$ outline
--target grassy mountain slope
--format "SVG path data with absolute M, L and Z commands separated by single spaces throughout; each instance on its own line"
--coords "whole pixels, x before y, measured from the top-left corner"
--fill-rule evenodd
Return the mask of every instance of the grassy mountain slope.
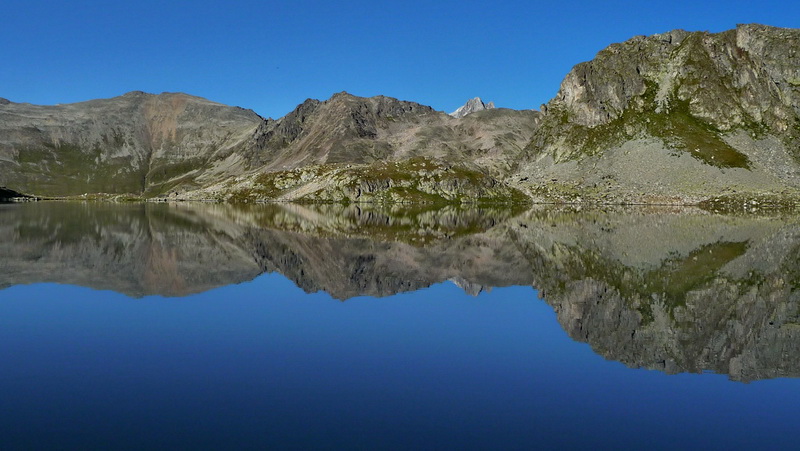
M 263 119 L 252 111 L 226 106 L 188 95 L 167 93 L 159 95 L 132 92 L 116 98 L 53 106 L 7 103 L 0 105 L 0 184 L 20 191 L 39 195 L 60 196 L 88 193 L 125 193 L 139 195 L 156 195 L 178 184 L 198 185 L 221 169 L 230 171 L 231 167 L 244 167 L 243 158 L 238 153 Z

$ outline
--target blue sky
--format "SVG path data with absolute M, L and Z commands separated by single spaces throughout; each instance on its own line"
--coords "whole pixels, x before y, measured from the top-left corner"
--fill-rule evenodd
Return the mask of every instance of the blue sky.
M 479 96 L 505 108 L 537 108 L 555 94 L 562 78 L 573 65 L 589 59 L 607 45 L 640 34 L 651 34 L 676 29 L 722 31 L 741 23 L 754 22 L 786 27 L 800 27 L 800 4 L 787 1 L 691 1 L 655 2 L 562 0 L 557 2 L 509 1 L 505 2 L 467 1 L 326 2 L 320 1 L 190 1 L 170 2 L 142 0 L 136 2 L 4 0 L 0 5 L 0 96 L 18 102 L 53 104 L 116 96 L 132 90 L 185 92 L 227 104 L 250 108 L 264 116 L 281 117 L 308 97 L 325 99 L 342 90 L 361 96 L 386 95 L 430 105 L 439 110 L 452 111 L 470 97 Z

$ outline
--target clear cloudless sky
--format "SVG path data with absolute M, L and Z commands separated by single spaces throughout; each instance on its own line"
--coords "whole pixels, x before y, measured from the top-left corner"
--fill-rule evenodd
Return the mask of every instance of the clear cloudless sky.
M 343 1 L 295 0 L 291 1 L 203 0 L 73 1 L 3 0 L 0 5 L 0 96 L 19 103 L 52 104 L 112 97 L 134 90 L 150 92 L 185 92 L 227 104 L 249 108 L 266 117 L 281 117 L 307 98 L 326 99 L 340 90 L 361 96 L 386 95 L 429 105 L 450 112 L 475 95 L 500 106 L 519 109 L 538 108 L 555 94 L 564 75 L 577 63 L 588 60 L 610 43 L 623 41 L 635 35 L 660 33 L 678 28 L 718 32 L 735 27 L 737 23 L 759 23 L 784 27 L 800 27 L 800 2 L 784 0 L 687 1 L 655 2 L 609 0 L 603 1 L 560 0 L 556 1 Z

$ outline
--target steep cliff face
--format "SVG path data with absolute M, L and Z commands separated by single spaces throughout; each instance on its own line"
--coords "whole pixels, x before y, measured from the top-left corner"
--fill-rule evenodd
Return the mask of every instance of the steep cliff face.
M 791 136 L 797 131 L 792 129 L 800 112 L 800 92 L 798 80 L 800 76 L 800 30 L 769 27 L 758 25 L 740 25 L 736 29 L 716 34 L 678 30 L 646 37 L 636 37 L 620 44 L 613 44 L 599 53 L 594 60 L 576 65 L 565 78 L 557 95 L 547 106 L 548 113 L 567 115 L 570 122 L 578 126 L 595 127 L 607 124 L 623 117 L 629 108 L 666 115 L 684 113 L 704 121 L 720 131 L 759 126 L 767 127 L 769 132 Z
M 89 193 L 126 193 L 138 195 L 155 195 L 177 185 L 197 186 L 222 174 L 234 173 L 247 166 L 241 152 L 262 119 L 252 111 L 226 106 L 188 95 L 167 93 L 158 95 L 132 92 L 119 97 L 65 105 L 41 106 L 8 102 L 0 106 L 0 183 L 21 192 L 40 195 L 59 196 Z
M 781 191 L 800 188 L 800 30 L 775 28 L 758 25 L 741 25 L 735 29 L 718 34 L 678 31 L 646 37 L 639 36 L 604 49 L 591 61 L 579 64 L 566 76 L 556 97 L 543 107 L 542 125 L 527 149 L 528 162 L 518 175 L 537 182 L 528 185 L 533 195 L 558 195 L 566 183 L 583 193 L 583 198 L 601 198 L 603 194 L 630 195 L 652 200 L 664 199 L 693 200 L 737 188 L 749 192 Z

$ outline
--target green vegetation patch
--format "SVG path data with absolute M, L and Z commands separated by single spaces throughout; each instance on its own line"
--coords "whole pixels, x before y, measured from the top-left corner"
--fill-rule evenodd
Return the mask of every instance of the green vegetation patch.
M 144 193 L 145 197 L 153 197 L 167 193 L 176 186 L 181 185 L 186 185 L 195 186 L 194 179 L 198 171 L 203 169 L 206 165 L 206 161 L 199 159 L 192 159 L 176 162 L 163 162 L 157 161 L 153 162 L 146 176 L 146 189 Z
M 748 157 L 725 142 L 721 137 L 721 132 L 712 125 L 692 115 L 689 110 L 689 102 L 672 99 L 669 108 L 669 112 L 663 113 L 648 112 L 643 115 L 645 128 L 650 134 L 661 138 L 671 147 L 685 151 L 697 159 L 709 165 L 724 168 L 739 168 L 750 169 L 750 162 Z
M 659 88 L 655 82 L 646 82 L 646 89 L 641 99 L 643 107 L 629 106 L 621 116 L 607 123 L 593 127 L 580 126 L 572 122 L 566 112 L 555 112 L 555 123 L 566 129 L 563 134 L 569 147 L 573 148 L 577 153 L 565 157 L 572 159 L 585 155 L 593 155 L 640 136 L 653 136 L 661 139 L 669 147 L 686 152 L 703 163 L 720 168 L 738 168 L 751 169 L 748 157 L 725 142 L 719 129 L 706 121 L 691 114 L 688 101 L 678 99 L 676 86 L 663 110 L 656 113 L 656 94 Z M 763 133 L 763 128 L 752 123 L 747 130 L 757 134 Z
M 339 204 L 308 204 L 300 208 L 303 213 L 311 211 L 314 215 L 296 214 L 294 208 L 284 204 L 270 203 L 258 205 L 248 204 L 235 204 L 234 208 L 246 211 L 249 217 L 255 217 L 259 227 L 285 231 L 296 232 L 329 238 L 344 237 L 365 237 L 373 241 L 389 241 L 402 242 L 416 246 L 421 246 L 441 240 L 481 233 L 525 211 L 526 207 L 517 205 L 477 206 L 464 204 L 435 205 L 431 204 L 382 204 L 378 203 L 345 205 Z
M 418 157 L 399 161 L 385 161 L 358 165 L 341 163 L 322 165 L 278 172 L 258 174 L 247 186 L 232 189 L 228 200 L 236 202 L 252 202 L 273 200 L 285 197 L 298 202 L 325 202 L 350 203 L 356 202 L 430 204 L 471 203 L 529 203 L 529 199 L 525 194 L 498 181 L 479 171 L 462 167 L 449 165 L 431 159 Z M 313 183 L 319 185 L 317 189 L 296 197 L 291 196 L 294 191 L 308 186 Z
M 58 145 L 47 144 L 43 147 L 21 149 L 18 153 L 17 159 L 19 166 L 15 172 L 14 179 L 21 189 L 36 195 L 53 196 L 72 196 L 87 193 L 142 193 L 144 186 L 144 174 L 139 170 L 132 158 L 118 158 L 102 160 L 102 150 L 98 148 L 85 150 L 73 144 L 63 143 Z
M 680 305 L 685 305 L 685 299 L 688 292 L 704 286 L 717 277 L 718 271 L 726 264 L 744 254 L 747 249 L 747 242 L 718 242 L 697 248 L 684 258 L 668 260 L 658 269 L 645 274 L 643 280 L 645 286 L 652 292 L 661 292 L 665 294 L 669 305 L 673 307 Z
M 685 306 L 688 293 L 708 287 L 717 278 L 722 267 L 745 253 L 748 246 L 748 242 L 719 242 L 699 247 L 684 257 L 677 257 L 666 260 L 658 268 L 647 271 L 636 270 L 619 262 L 611 260 L 596 251 L 589 251 L 579 248 L 562 249 L 560 255 L 567 256 L 560 268 L 563 273 L 562 282 L 555 284 L 556 291 L 566 290 L 565 280 L 592 279 L 604 282 L 618 291 L 622 299 L 632 303 L 641 315 L 643 325 L 653 321 L 653 309 L 651 305 L 654 297 L 662 299 L 668 311 L 673 314 L 675 308 Z

